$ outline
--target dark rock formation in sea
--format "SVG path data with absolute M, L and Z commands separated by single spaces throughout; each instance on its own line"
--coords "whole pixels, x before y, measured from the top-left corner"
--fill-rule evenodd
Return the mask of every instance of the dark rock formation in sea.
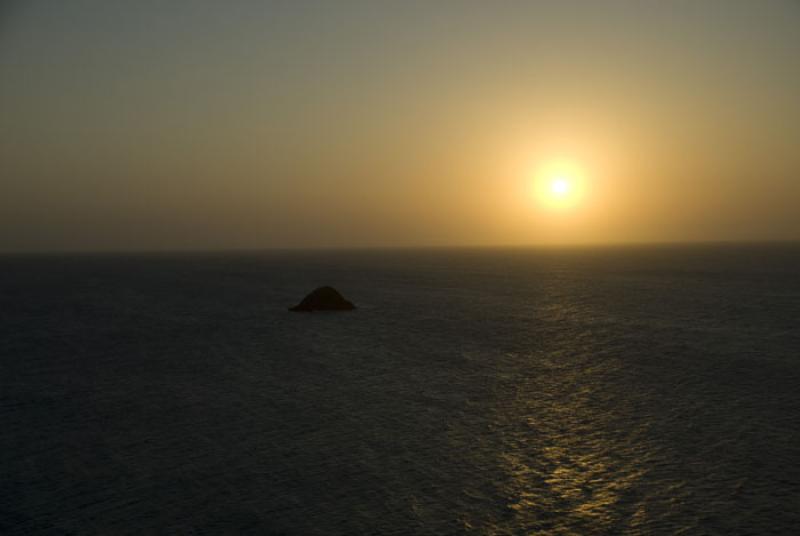
M 323 311 L 352 310 L 356 308 L 354 304 L 347 300 L 335 289 L 329 286 L 324 286 L 316 289 L 310 293 L 296 306 L 289 308 L 289 311 L 298 312 L 311 312 L 315 310 Z

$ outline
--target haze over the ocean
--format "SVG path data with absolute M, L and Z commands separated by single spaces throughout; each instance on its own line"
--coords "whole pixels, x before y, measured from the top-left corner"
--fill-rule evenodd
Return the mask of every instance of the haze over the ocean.
M 0 22 L 0 251 L 182 249 L 386 245 L 593 243 L 641 241 L 778 240 L 800 239 L 800 3 L 790 1 L 558 2 L 263 2 L 76 0 L 66 1 L 3 2 Z M 582 184 L 581 198 L 561 211 L 538 201 L 534 191 L 538 172 L 553 162 L 570 162 Z

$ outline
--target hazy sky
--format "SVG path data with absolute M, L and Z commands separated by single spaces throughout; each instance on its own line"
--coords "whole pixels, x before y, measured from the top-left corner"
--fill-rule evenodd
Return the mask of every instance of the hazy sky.
M 0 250 L 216 248 L 785 239 L 800 239 L 800 1 L 461 1 L 252 1 L 2 0 L 0 12 Z M 537 199 L 534 186 L 540 170 L 555 162 L 570 162 L 580 177 L 583 193 L 570 207 L 555 209 Z

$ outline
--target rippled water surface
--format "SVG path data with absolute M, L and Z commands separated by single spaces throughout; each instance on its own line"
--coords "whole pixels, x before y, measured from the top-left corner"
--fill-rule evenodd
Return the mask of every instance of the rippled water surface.
M 0 534 L 258 533 L 263 534 L 798 534 L 800 520 L 800 246 L 756 245 L 635 248 L 314 252 L 190 255 L 0 257 Z M 355 313 L 301 314 L 287 312 L 308 290 L 330 283 L 360 307 Z

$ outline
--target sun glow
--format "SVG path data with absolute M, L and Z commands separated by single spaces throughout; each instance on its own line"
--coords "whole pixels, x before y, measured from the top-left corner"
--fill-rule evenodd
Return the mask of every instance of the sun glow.
M 541 166 L 535 177 L 535 195 L 539 203 L 543 206 L 550 209 L 562 209 L 574 207 L 580 202 L 584 192 L 584 185 L 583 172 L 579 166 L 571 161 L 560 160 L 547 163 Z

